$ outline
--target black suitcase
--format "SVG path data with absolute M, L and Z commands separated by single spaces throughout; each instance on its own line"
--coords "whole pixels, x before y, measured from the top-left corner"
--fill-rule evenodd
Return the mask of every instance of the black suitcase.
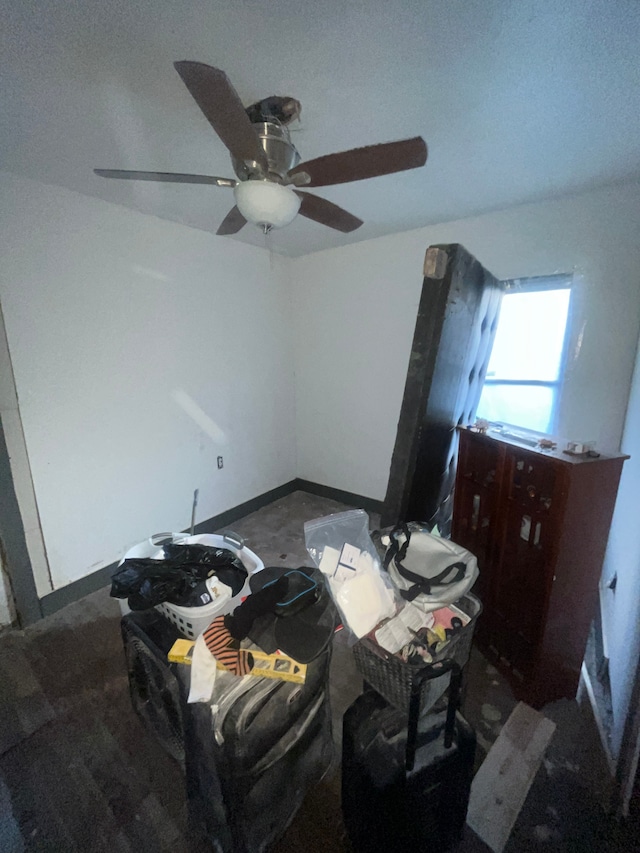
M 242 679 L 229 675 L 217 678 L 213 696 L 214 710 L 207 703 L 186 704 L 190 676 L 187 667 L 167 663 L 166 654 L 178 635 L 174 627 L 153 610 L 124 616 L 122 626 L 132 703 L 143 722 L 170 754 L 182 762 L 185 772 L 190 821 L 208 838 L 218 853 L 261 853 L 282 835 L 294 817 L 308 790 L 321 779 L 334 758 L 328 685 L 330 648 L 308 665 L 305 684 L 250 677 Z
M 128 614 L 121 621 L 121 631 L 126 661 L 130 696 L 133 708 L 145 727 L 160 743 L 167 753 L 181 763 L 184 769 L 184 697 L 180 682 L 173 667 L 168 664 L 167 654 L 178 634 L 168 621 L 160 617 L 155 610 Z
M 355 853 L 377 853 L 381 851 L 446 851 L 459 840 L 464 826 L 473 772 L 476 740 L 474 731 L 457 711 L 461 679 L 461 669 L 454 661 L 444 661 L 422 669 L 413 682 L 408 721 L 405 714 L 389 705 L 379 694 L 370 689 L 359 697 L 345 713 L 343 722 L 342 803 L 345 824 Z M 446 709 L 432 711 L 419 719 L 420 688 L 424 680 L 442 676 L 449 672 L 451 677 Z

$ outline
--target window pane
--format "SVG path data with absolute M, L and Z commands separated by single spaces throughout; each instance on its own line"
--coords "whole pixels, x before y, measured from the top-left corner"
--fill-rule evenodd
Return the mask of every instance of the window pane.
M 554 400 L 556 389 L 551 387 L 519 385 L 484 385 L 476 416 L 491 421 L 502 422 L 546 433 L 550 431 Z
M 487 372 L 487 378 L 524 380 L 555 381 L 559 379 L 564 338 L 570 298 L 570 289 L 504 294 L 498 327 Z

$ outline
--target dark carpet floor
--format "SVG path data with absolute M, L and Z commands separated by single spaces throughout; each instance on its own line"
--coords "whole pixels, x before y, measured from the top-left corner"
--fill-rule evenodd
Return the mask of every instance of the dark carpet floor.
M 209 851 L 213 848 L 189 831 L 181 770 L 144 729 L 131 709 L 120 634 L 118 606 L 103 589 L 26 630 L 5 632 L 0 637 L 0 853 L 97 853 Z M 640 851 L 637 820 L 619 824 L 601 808 L 607 792 L 606 773 L 594 724 L 588 708 L 566 700 L 543 709 L 558 727 L 506 849 L 507 853 L 572 851 Z M 345 508 L 331 501 L 297 492 L 233 525 L 266 563 L 296 566 L 306 563 L 302 526 L 304 520 Z M 341 820 L 339 767 L 337 763 L 322 783 L 310 792 L 295 820 L 273 849 L 275 853 L 338 853 L 349 850 Z M 469 665 L 464 713 L 478 732 L 480 762 L 516 703 L 502 679 L 475 649 Z M 349 648 L 337 644 L 333 658 L 331 679 L 334 737 L 339 755 L 342 714 L 362 689 Z M 462 853 L 480 853 L 487 848 L 468 830 L 458 849 Z

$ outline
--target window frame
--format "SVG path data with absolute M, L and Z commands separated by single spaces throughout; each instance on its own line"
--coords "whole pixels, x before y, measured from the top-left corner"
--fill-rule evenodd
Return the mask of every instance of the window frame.
M 511 294 L 563 290 L 570 290 L 569 301 L 557 379 L 549 380 L 509 379 L 511 380 L 485 378 L 482 389 L 487 385 L 494 386 L 546 387 L 551 389 L 553 393 L 551 410 L 549 420 L 549 435 L 557 431 L 559 402 L 568 361 L 574 278 L 572 273 L 561 273 L 547 276 L 542 276 L 512 279 L 504 281 L 505 289 L 504 297 Z M 526 425 L 501 421 L 496 423 L 505 423 L 510 426 L 537 432 Z

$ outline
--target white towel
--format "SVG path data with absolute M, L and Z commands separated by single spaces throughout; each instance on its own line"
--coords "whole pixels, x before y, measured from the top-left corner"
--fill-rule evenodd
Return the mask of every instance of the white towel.
M 217 661 L 206 646 L 203 635 L 199 635 L 195 642 L 192 658 L 190 689 L 187 703 L 204 702 L 210 702 L 217 671 Z

